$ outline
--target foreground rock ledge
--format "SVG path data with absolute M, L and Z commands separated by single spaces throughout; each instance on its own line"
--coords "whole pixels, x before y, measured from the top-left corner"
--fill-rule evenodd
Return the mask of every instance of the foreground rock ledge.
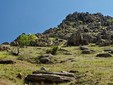
M 36 71 L 38 72 L 33 72 L 33 74 L 29 75 L 25 78 L 25 82 L 27 83 L 32 82 L 36 82 L 41 83 L 41 82 L 49 84 L 56 83 L 56 84 L 61 83 L 74 81 L 75 80 L 75 76 L 74 73 L 64 72 L 44 72 Z

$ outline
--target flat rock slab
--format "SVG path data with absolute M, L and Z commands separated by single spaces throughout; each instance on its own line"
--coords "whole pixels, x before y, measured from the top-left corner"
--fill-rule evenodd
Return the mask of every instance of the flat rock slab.
M 17 63 L 15 61 L 11 60 L 0 60 L 0 64 L 12 64 Z
M 63 76 L 74 77 L 76 76 L 72 73 L 66 72 L 48 72 L 40 71 L 36 71 L 32 73 L 35 74 L 53 74 Z
M 100 53 L 95 56 L 97 57 L 112 57 L 112 55 L 108 53 Z
M 70 82 L 74 80 L 75 80 L 75 77 L 74 73 L 64 72 L 66 73 L 58 72 L 46 72 L 36 71 L 38 72 L 33 72 L 33 74 L 29 75 L 25 78 L 25 81 L 30 82 L 37 82 L 41 83 L 39 82 L 50 83 L 59 83 Z

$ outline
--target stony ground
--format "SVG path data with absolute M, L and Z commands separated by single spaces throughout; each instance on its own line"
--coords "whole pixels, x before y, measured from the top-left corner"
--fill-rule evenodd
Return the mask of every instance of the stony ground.
M 50 47 L 32 47 L 22 48 L 19 56 L 13 56 L 10 52 L 4 51 L 0 51 L 0 59 L 10 59 L 16 62 L 15 64 L 0 64 L 0 85 L 24 85 L 24 79 L 27 75 L 32 73 L 34 71 L 38 70 L 42 67 L 46 68 L 49 71 L 53 72 L 68 71 L 76 71 L 75 75 L 77 76 L 76 80 L 70 83 L 59 84 L 62 85 L 113 85 L 113 57 L 109 57 L 105 58 L 101 57 L 97 57 L 95 56 L 99 53 L 103 53 L 104 51 L 104 49 L 113 49 L 113 46 L 99 47 L 94 45 L 90 45 L 89 44 L 88 49 L 95 51 L 93 53 L 87 54 L 82 54 L 82 52 L 79 47 L 80 46 L 70 47 L 61 47 L 62 50 L 59 50 L 57 54 L 53 56 L 53 63 L 49 64 L 45 64 L 37 63 L 36 60 L 40 55 L 45 54 L 47 49 L 50 49 Z M 22 75 L 22 79 L 20 79 L 16 76 L 19 74 L 21 74 Z M 11 47 L 11 50 L 14 50 L 15 47 Z M 111 55 L 113 56 L 112 53 Z

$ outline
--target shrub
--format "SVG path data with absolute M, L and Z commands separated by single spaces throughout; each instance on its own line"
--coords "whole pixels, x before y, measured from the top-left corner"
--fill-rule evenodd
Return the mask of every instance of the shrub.
M 58 46 L 54 46 L 52 49 L 52 53 L 51 54 L 55 55 L 58 51 L 59 47 Z
M 54 47 L 51 48 L 53 49 L 49 49 L 45 52 L 47 53 L 51 53 L 52 55 L 56 55 L 59 49 L 59 47 L 58 46 L 54 46 Z

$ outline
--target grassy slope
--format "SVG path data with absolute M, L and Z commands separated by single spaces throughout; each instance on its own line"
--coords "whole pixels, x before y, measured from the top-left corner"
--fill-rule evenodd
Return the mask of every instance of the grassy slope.
M 20 73 L 24 76 L 28 75 L 26 74 L 31 74 L 33 70 L 34 71 L 40 69 L 41 67 L 45 67 L 50 71 L 66 71 L 75 70 L 80 72 L 75 75 L 80 76 L 84 76 L 73 82 L 79 83 L 77 84 L 82 85 L 95 85 L 97 82 L 97 85 L 113 85 L 113 57 L 109 58 L 97 58 L 95 57 L 97 53 L 99 53 L 103 52 L 103 49 L 106 48 L 113 48 L 113 47 L 103 47 L 93 46 L 89 46 L 90 48 L 96 51 L 96 53 L 92 54 L 81 54 L 81 50 L 80 52 L 79 47 L 62 47 L 65 49 L 69 51 L 72 55 L 65 55 L 61 52 L 59 52 L 56 56 L 55 54 L 54 60 L 55 58 L 58 62 L 54 64 L 32 64 L 26 61 L 24 61 L 28 59 L 28 61 L 31 60 L 27 58 L 32 58 L 33 61 L 33 58 L 38 56 L 44 53 L 45 53 L 46 49 L 49 49 L 45 47 L 39 48 L 41 47 L 30 47 L 21 49 L 22 55 L 23 56 L 13 56 L 11 55 L 7 52 L 0 52 L 0 59 L 5 59 L 3 58 L 10 59 L 11 59 L 17 62 L 16 64 L 10 65 L 0 65 L 0 80 L 1 81 L 0 83 L 5 83 L 2 85 L 23 85 L 23 80 L 16 78 L 17 74 Z M 58 63 L 59 62 L 62 60 L 66 60 L 70 58 L 74 58 L 75 60 L 75 62 L 72 62 Z M 19 57 L 23 57 L 26 59 L 22 61 L 16 59 Z M 69 85 L 67 84 L 60 84 L 63 85 Z

